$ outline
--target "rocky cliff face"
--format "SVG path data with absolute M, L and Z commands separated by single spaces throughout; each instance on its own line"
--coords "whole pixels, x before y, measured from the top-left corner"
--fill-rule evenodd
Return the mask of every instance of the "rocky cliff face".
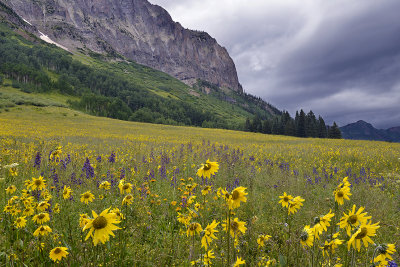
M 137 62 L 165 72 L 183 81 L 188 84 L 192 84 L 198 79 L 206 80 L 220 87 L 227 87 L 238 92 L 242 91 L 234 64 L 227 51 L 217 43 L 215 39 L 206 33 L 189 30 L 174 22 L 166 10 L 145 0 L 6 0 L 0 0 L 9 6 L 20 16 L 28 21 L 53 40 L 72 51 L 78 48 L 87 48 L 96 52 L 112 54 L 118 53 Z

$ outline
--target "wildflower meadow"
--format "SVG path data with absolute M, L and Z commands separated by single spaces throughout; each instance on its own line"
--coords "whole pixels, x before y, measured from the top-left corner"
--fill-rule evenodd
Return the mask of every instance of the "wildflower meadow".
M 400 262 L 400 144 L 379 142 L 340 140 L 304 139 L 224 130 L 168 126 L 121 121 L 90 116 L 63 108 L 22 106 L 0 114 L 0 266 L 397 266 Z

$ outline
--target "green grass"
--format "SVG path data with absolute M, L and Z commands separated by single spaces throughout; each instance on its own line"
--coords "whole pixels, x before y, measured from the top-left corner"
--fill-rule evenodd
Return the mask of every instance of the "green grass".
M 116 265 L 159 266 L 190 266 L 191 261 L 199 259 L 204 251 L 201 247 L 201 236 L 186 237 L 187 227 L 178 221 L 176 208 L 186 202 L 182 197 L 196 196 L 195 202 L 178 211 L 182 214 L 192 214 L 190 222 L 199 222 L 203 229 L 215 219 L 218 223 L 216 237 L 209 245 L 215 254 L 213 266 L 232 266 L 235 254 L 245 260 L 248 266 L 256 266 L 264 256 L 284 264 L 288 256 L 292 266 L 311 266 L 311 259 L 315 261 L 314 266 L 326 264 L 328 259 L 322 257 L 320 247 L 333 231 L 339 231 L 344 244 L 339 246 L 331 261 L 345 263 L 348 252 L 346 242 L 348 238 L 343 230 L 328 228 L 315 243 L 314 248 L 301 248 L 300 243 L 301 231 L 305 225 L 313 225 L 314 217 L 326 214 L 331 210 L 337 215 L 332 219 L 336 221 L 354 205 L 365 208 L 373 223 L 380 222 L 380 227 L 372 240 L 378 244 L 394 243 L 399 251 L 400 219 L 399 209 L 400 145 L 383 142 L 298 138 L 223 130 L 159 125 L 122 121 L 95 117 L 66 108 L 54 106 L 18 106 L 0 114 L 0 134 L 0 166 L 18 163 L 17 176 L 12 176 L 8 168 L 0 167 L 0 189 L 3 193 L 8 186 L 15 185 L 18 191 L 10 195 L 1 195 L 0 205 L 3 210 L 12 195 L 21 196 L 25 180 L 44 175 L 48 190 L 52 196 L 51 205 L 53 212 L 49 225 L 52 229 L 51 235 L 40 239 L 32 235 L 38 227 L 29 215 L 27 224 L 22 230 L 12 226 L 17 217 L 3 212 L 0 221 L 0 263 L 34 266 L 52 266 L 48 251 L 57 246 L 67 247 L 70 254 L 61 262 L 67 266 Z M 79 215 L 85 213 L 91 216 L 92 209 L 98 214 L 108 207 L 117 208 L 125 215 L 113 237 L 103 245 L 94 246 L 90 236 L 86 242 L 79 224 Z M 220 186 L 230 191 L 239 185 L 246 188 L 247 202 L 241 204 L 232 217 L 246 223 L 246 232 L 238 236 L 238 250 L 233 249 L 233 239 L 229 237 L 230 265 L 227 262 L 228 237 L 221 225 L 226 218 L 227 210 L 224 199 L 218 197 L 217 190 Z M 212 187 L 211 193 L 204 197 L 200 192 L 205 186 L 204 181 L 196 175 L 197 169 L 208 159 L 219 163 L 219 171 L 208 182 Z M 283 192 L 304 198 L 304 206 L 294 215 L 287 216 L 287 212 L 278 202 Z M 350 201 L 345 200 L 344 206 L 335 207 L 333 191 L 346 175 L 352 184 Z M 128 207 L 120 203 L 127 193 L 121 194 L 117 184 L 123 172 L 126 182 L 132 183 L 134 203 Z M 375 246 L 371 245 L 355 255 L 359 265 L 368 264 Z M 89 190 L 95 195 L 95 201 L 87 205 L 80 202 L 80 195 Z M 59 160 L 72 160 L 65 165 L 51 161 L 48 155 L 60 146 Z M 94 178 L 87 178 L 82 168 L 87 159 L 94 168 Z M 73 200 L 63 199 L 61 194 L 63 185 L 71 186 Z M 264 247 L 258 248 L 257 240 L 260 234 L 271 235 Z M 38 152 L 43 156 L 39 169 L 32 165 Z M 97 186 L 104 181 L 114 183 L 108 191 Z M 187 187 L 196 183 L 198 189 L 189 194 Z M 112 152 L 116 157 L 115 163 L 108 162 Z M 36 249 L 42 241 L 44 245 L 42 253 Z M 53 213 L 57 203 L 60 207 L 60 213 Z M 398 262 L 400 258 L 394 253 L 393 258 Z M 73 179 L 81 179 L 81 186 Z M 45 200 L 43 194 L 38 201 Z M 173 207 L 172 201 L 179 203 Z
M 77 97 L 63 95 L 55 92 L 47 93 L 25 93 L 18 89 L 14 88 L 9 85 L 11 81 L 6 79 L 3 85 L 0 85 L 0 110 L 1 106 L 6 107 L 18 105 L 23 105 L 46 106 L 53 106 L 66 107 L 68 106 L 67 101 L 70 100 L 77 100 Z

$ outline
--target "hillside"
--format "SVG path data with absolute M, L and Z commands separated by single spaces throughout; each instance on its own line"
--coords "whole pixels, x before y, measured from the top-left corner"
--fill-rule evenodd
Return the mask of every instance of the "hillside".
M 0 71 L 1 75 L 0 92 L 19 90 L 25 93 L 24 98 L 30 101 L 19 101 L 13 98 L 15 94 L 7 98 L 3 95 L 0 106 L 4 107 L 21 104 L 32 104 L 34 94 L 39 94 L 43 99 L 50 95 L 60 95 L 59 98 L 68 99 L 61 104 L 95 115 L 130 120 L 167 124 L 239 129 L 243 128 L 246 118 L 258 114 L 266 118 L 274 114 L 280 114 L 278 110 L 256 97 L 231 90 L 222 90 L 210 83 L 198 80 L 194 87 L 190 87 L 177 79 L 167 74 L 136 63 L 123 57 L 117 59 L 92 52 L 82 50 L 72 53 L 44 42 L 28 31 L 32 27 L 4 5 L 0 5 L 0 40 L 2 44 L 0 48 Z
M 393 142 L 400 142 L 400 127 L 393 127 L 389 129 L 377 129 L 370 124 L 362 120 L 347 125 L 340 128 L 344 139 L 365 140 L 386 141 Z
M 199 79 L 205 80 L 214 84 L 221 88 L 229 88 L 237 92 L 243 91 L 239 83 L 234 63 L 225 48 L 221 47 L 216 40 L 206 33 L 185 29 L 178 23 L 174 22 L 166 10 L 145 0 L 129 0 L 115 1 L 109 0 L 95 1 L 47 0 L 49 1 L 4 0 L 19 16 L 38 29 L 32 32 L 35 36 L 45 35 L 65 47 L 72 52 L 82 49 L 116 57 L 122 56 L 136 62 L 167 73 L 191 86 Z

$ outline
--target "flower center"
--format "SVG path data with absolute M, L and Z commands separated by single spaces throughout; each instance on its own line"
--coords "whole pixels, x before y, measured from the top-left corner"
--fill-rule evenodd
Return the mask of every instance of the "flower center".
M 54 254 L 58 254 L 62 252 L 62 250 L 61 249 L 57 247 L 54 251 Z
M 231 222 L 231 229 L 235 232 L 237 232 L 239 228 L 239 224 L 235 221 Z
M 96 230 L 105 228 L 107 225 L 107 219 L 103 216 L 99 216 L 92 222 L 93 226 Z
M 353 214 L 355 215 L 351 215 L 348 219 L 347 221 L 351 223 L 351 224 L 355 224 L 358 220 L 358 219 L 357 215 Z
M 42 183 L 42 181 L 40 180 L 36 180 L 35 183 L 36 186 L 40 186 Z
M 240 193 L 236 190 L 235 189 L 232 195 L 232 199 L 234 200 L 236 200 L 240 197 Z
M 90 194 L 88 193 L 87 192 L 84 196 L 84 198 L 88 198 L 86 199 L 90 198 Z
M 362 227 L 361 230 L 361 232 L 357 234 L 358 235 L 354 238 L 358 239 L 361 239 L 365 237 L 366 236 L 367 236 L 368 231 L 366 227 Z
M 338 197 L 341 198 L 344 196 L 344 193 L 340 190 L 337 194 Z
M 303 242 L 307 241 L 308 237 L 308 232 L 304 231 L 303 231 L 300 237 L 300 238 Z
M 195 231 L 197 228 L 197 224 L 195 223 L 191 223 L 189 227 L 190 231 Z
M 206 171 L 211 169 L 211 164 L 207 163 L 205 163 L 203 167 L 204 171 L 205 169 Z
M 43 218 L 44 220 L 45 215 L 41 213 L 41 214 L 38 215 L 38 219 L 42 220 Z
M 130 188 L 130 186 L 126 184 L 122 187 L 124 191 L 125 190 L 126 190 Z
M 283 199 L 284 202 L 288 202 L 289 200 L 289 199 L 286 195 Z
M 386 254 L 387 252 L 387 246 L 385 245 L 380 245 L 379 247 L 378 245 L 377 252 L 380 254 Z

